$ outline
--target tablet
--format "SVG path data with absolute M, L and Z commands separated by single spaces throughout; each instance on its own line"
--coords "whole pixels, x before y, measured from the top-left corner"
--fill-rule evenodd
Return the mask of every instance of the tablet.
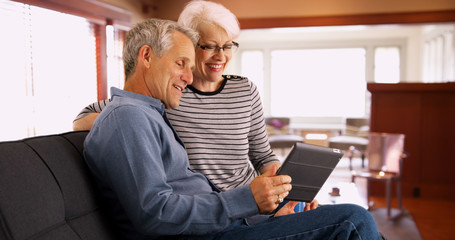
M 292 179 L 292 189 L 284 200 L 289 200 L 305 202 L 311 202 L 331 174 L 343 155 L 343 151 L 338 149 L 314 145 L 297 142 L 295 144 L 277 172 L 277 175 L 289 175 Z

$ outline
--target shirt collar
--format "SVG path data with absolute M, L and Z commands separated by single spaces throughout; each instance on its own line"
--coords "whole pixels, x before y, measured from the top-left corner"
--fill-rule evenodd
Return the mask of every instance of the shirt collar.
M 160 114 L 164 114 L 165 110 L 165 106 L 163 102 L 161 100 L 151 97 L 144 95 L 131 92 L 119 89 L 115 87 L 111 87 L 111 98 L 112 100 L 115 96 L 132 98 L 140 101 L 152 107 L 157 109 L 160 113 Z

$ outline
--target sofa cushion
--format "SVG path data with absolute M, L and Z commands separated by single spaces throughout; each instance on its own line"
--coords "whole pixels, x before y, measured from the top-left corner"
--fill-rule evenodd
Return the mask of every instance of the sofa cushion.
M 96 239 L 115 239 L 115 233 L 100 207 L 97 194 L 89 171 L 83 159 L 83 142 L 88 132 L 71 132 L 62 134 L 37 137 L 16 141 L 0 143 L 0 239 Z

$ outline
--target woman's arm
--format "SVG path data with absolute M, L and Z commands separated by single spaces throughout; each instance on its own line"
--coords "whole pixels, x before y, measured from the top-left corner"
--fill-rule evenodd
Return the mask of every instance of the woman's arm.
M 98 117 L 99 113 L 89 113 L 83 117 L 78 119 L 73 122 L 73 130 L 75 131 L 90 130 L 96 118 Z
M 90 130 L 95 120 L 98 116 L 99 114 L 106 106 L 110 101 L 110 99 L 106 99 L 91 104 L 84 108 L 77 116 L 73 122 L 73 130 L 76 131 L 86 130 Z

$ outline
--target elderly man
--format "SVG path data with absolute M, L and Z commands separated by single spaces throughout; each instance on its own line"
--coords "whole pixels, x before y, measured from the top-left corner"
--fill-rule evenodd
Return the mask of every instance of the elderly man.
M 195 55 L 194 48 L 197 42 L 197 34 L 191 30 L 180 26 L 171 21 L 152 19 L 140 23 L 127 33 L 123 54 L 126 79 L 124 90 L 112 88 L 112 101 L 100 114 L 86 139 L 84 153 L 86 161 L 97 181 L 100 192 L 113 219 L 120 229 L 123 239 L 155 239 L 164 237 L 174 239 L 274 239 L 288 237 L 288 239 L 380 239 L 377 228 L 370 214 L 362 208 L 352 205 L 325 206 L 317 208 L 316 204 L 309 205 L 306 212 L 293 214 L 293 208 L 297 202 L 290 202 L 273 215 L 266 214 L 275 210 L 291 189 L 290 176 L 275 176 L 276 167 L 256 178 L 248 185 L 221 193 L 205 176 L 190 169 L 187 155 L 183 144 L 166 117 L 164 108 L 176 108 L 179 104 L 183 89 L 192 82 L 192 71 Z

